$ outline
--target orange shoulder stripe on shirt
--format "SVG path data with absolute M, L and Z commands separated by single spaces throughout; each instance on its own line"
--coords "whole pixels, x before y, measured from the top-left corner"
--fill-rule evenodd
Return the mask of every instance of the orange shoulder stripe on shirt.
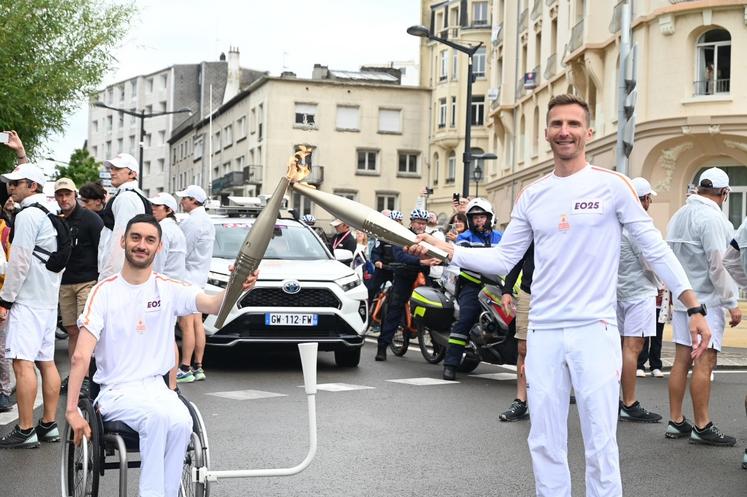
M 553 173 L 551 172 L 537 179 L 521 189 L 515 200 L 515 204 L 519 199 L 524 192 L 526 190 L 532 186 L 550 177 Z
M 624 183 L 631 192 L 636 199 L 638 199 L 638 196 L 629 178 L 621 173 L 604 168 L 599 167 L 595 166 L 591 166 L 591 169 L 595 171 L 608 173 L 613 175 L 623 181 Z
M 191 284 L 187 282 L 180 280 L 170 278 L 159 273 L 153 273 L 155 274 L 155 278 L 160 280 L 163 281 L 174 283 L 183 286 L 191 286 Z
M 117 279 L 120 275 L 116 274 L 103 280 L 95 285 L 88 298 L 86 309 L 86 313 L 83 318 L 83 323 L 86 324 L 91 321 L 89 319 L 92 305 L 97 295 L 99 290 L 104 284 L 109 283 Z

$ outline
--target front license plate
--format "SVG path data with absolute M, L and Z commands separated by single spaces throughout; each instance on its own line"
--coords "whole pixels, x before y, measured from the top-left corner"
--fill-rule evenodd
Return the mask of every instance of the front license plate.
M 287 313 L 265 313 L 265 325 L 272 326 L 317 326 L 318 322 L 318 314 Z

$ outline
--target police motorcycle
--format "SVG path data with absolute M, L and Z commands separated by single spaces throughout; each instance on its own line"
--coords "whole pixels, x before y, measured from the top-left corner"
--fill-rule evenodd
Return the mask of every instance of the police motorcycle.
M 478 320 L 470 330 L 469 341 L 457 370 L 467 373 L 473 371 L 481 361 L 499 365 L 508 364 L 515 365 L 518 357 L 517 342 L 513 317 L 505 313 L 501 304 L 502 289 L 495 282 L 489 282 L 479 291 L 478 298 L 482 311 Z M 443 360 L 448 344 L 451 327 L 458 312 L 452 284 L 448 281 L 455 277 L 453 272 L 447 270 L 436 287 L 424 286 L 414 289 L 410 299 L 410 304 L 417 331 L 418 341 L 422 355 L 427 362 L 437 364 Z

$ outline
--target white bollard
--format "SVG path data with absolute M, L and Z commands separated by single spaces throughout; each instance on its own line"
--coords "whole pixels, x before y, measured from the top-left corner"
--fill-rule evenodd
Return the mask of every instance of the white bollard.
M 314 342 L 315 343 L 307 343 L 299 344 L 298 346 L 301 359 L 305 390 L 307 395 L 313 395 L 317 393 L 317 357 L 318 343 Z

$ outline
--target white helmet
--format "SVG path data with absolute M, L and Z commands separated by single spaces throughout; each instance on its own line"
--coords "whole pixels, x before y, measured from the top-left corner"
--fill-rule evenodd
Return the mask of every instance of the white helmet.
M 465 213 L 471 226 L 472 223 L 471 216 L 477 214 L 486 214 L 488 218 L 487 226 L 492 227 L 494 223 L 494 214 L 492 206 L 486 199 L 480 198 L 474 198 L 467 205 L 466 211 Z

